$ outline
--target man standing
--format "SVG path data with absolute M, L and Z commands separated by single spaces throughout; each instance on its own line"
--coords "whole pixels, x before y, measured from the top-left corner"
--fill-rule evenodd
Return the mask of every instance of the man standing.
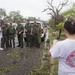
M 9 40 L 8 35 L 8 27 L 6 22 L 5 21 L 1 28 L 2 30 L 2 47 L 3 49 L 5 44 L 6 46 L 7 49 L 9 44 L 8 38 Z
M 38 48 L 40 48 L 41 40 L 41 32 L 42 34 L 41 26 L 42 25 L 38 24 L 38 33 L 39 31 L 38 36 L 38 45 L 37 43 Z
M 23 35 L 24 29 L 20 22 L 18 22 L 18 27 L 17 25 L 16 31 L 18 39 L 18 43 L 19 43 L 17 47 L 19 47 L 23 48 Z
M 27 43 L 26 47 L 30 46 L 31 38 L 30 34 L 31 35 L 32 34 L 31 31 L 31 25 L 29 23 L 29 19 L 25 26 L 26 39 L 26 43 Z
M 38 24 L 36 22 L 35 20 L 33 30 L 34 42 L 34 46 L 38 48 L 40 47 L 39 42 L 39 29 L 40 31 Z
M 13 44 L 13 48 L 15 48 L 15 37 L 16 31 L 14 27 L 13 28 L 12 23 L 10 23 L 10 25 L 8 29 L 9 39 L 9 46 L 12 47 L 12 42 Z

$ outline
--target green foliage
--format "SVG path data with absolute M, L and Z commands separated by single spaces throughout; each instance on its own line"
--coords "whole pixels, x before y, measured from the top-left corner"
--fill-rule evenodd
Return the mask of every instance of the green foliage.
M 49 57 L 43 57 L 42 60 L 47 61 L 51 60 L 50 59 Z
M 20 52 L 16 51 L 12 51 L 10 55 L 11 55 L 12 58 L 19 58 L 21 54 Z
M 1 18 L 7 15 L 5 9 L 1 8 L 0 9 L 0 18 Z
M 45 66 L 42 68 L 34 67 L 30 74 L 28 75 L 50 75 L 50 70 L 49 72 L 50 67 L 49 66 Z
M 0 67 L 0 72 L 4 72 L 2 73 L 8 72 L 14 70 L 20 66 L 17 64 L 10 64 L 12 65 Z
M 57 26 L 58 29 L 63 29 L 64 25 L 63 21 L 62 23 L 61 21 Z
M 13 22 L 17 22 L 21 21 L 22 22 L 23 21 L 23 17 L 20 13 L 20 11 L 11 11 L 9 14 L 9 16 L 12 20 Z
M 74 4 L 70 7 L 72 8 L 70 8 L 66 11 L 61 14 L 66 17 L 70 17 L 75 19 L 75 3 L 72 3 Z

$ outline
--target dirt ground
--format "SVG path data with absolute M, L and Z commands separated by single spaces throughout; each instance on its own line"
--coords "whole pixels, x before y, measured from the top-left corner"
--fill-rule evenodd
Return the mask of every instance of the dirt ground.
M 28 75 L 33 67 L 38 64 L 40 64 L 40 60 L 39 59 L 41 55 L 43 50 L 42 51 L 43 47 L 44 43 L 43 45 L 42 43 L 41 48 L 37 48 L 35 47 L 31 48 L 25 47 L 22 49 L 18 47 L 17 46 L 14 50 L 14 48 L 2 51 L 0 51 L 0 75 Z

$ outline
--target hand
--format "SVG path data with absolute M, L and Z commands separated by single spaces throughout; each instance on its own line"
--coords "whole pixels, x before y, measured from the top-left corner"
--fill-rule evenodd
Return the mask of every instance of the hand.
M 56 39 L 55 39 L 53 40 L 53 44 L 55 44 L 59 41 Z
M 25 32 L 27 32 L 26 28 L 24 31 Z
M 52 46 L 51 47 L 51 48 L 55 46 L 54 45 L 59 41 L 55 39 L 54 38 Z
M 32 35 L 32 33 L 29 34 Z
M 18 33 L 21 34 L 21 32 Z

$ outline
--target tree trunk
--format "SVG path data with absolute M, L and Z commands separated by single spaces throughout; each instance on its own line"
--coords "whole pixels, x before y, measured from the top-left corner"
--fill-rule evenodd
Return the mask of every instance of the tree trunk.
M 57 38 L 59 41 L 61 34 L 61 27 L 59 30 L 59 34 Z

